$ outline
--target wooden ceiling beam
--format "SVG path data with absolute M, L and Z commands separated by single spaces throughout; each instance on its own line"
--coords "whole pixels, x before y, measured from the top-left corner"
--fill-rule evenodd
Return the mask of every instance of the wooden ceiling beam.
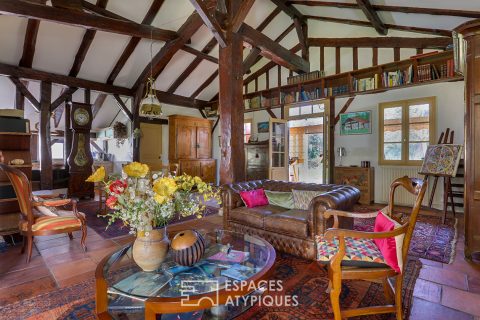
M 168 89 L 167 92 L 170 93 L 174 93 L 178 87 L 179 87 L 196 68 L 202 62 L 202 58 L 201 58 L 197 56 L 190 64 L 174 82 Z M 201 52 L 208 55 L 215 47 L 217 43 L 216 39 L 212 38 L 205 46 L 202 50 Z
M 309 60 L 308 36 L 308 26 L 307 22 L 303 21 L 304 22 L 300 21 L 297 17 L 294 20 L 294 25 L 296 30 L 300 45 L 302 46 L 302 58 Z
M 187 19 L 177 32 L 179 36 L 177 39 L 167 42 L 153 58 L 152 64 L 153 66 L 153 78 L 155 79 L 163 70 L 173 57 L 190 39 L 193 35 L 202 25 L 202 21 L 199 15 L 194 12 Z M 151 71 L 149 62 L 138 78 L 133 87 L 135 91 L 139 88 L 140 84 L 145 83 L 150 76 Z
M 115 94 L 113 95 L 119 107 L 126 117 L 131 121 L 133 121 L 133 115 L 132 113 L 125 104 L 124 102 L 119 95 Z
M 257 47 L 261 50 L 261 55 L 268 58 L 276 63 L 288 68 L 293 71 L 301 73 L 304 72 L 309 72 L 310 68 L 310 62 L 298 56 L 271 39 L 244 23 L 239 30 L 239 33 L 247 43 Z
M 399 30 L 417 33 L 430 34 L 441 36 L 445 36 L 447 37 L 452 35 L 450 30 L 437 29 L 418 27 L 409 26 L 405 26 L 390 24 L 384 24 L 388 29 Z M 316 16 L 308 15 L 304 17 L 308 18 L 307 19 L 323 21 L 335 23 L 354 25 L 362 26 L 367 27 L 372 27 L 371 23 L 366 21 L 338 18 L 322 16 Z
M 375 29 L 380 35 L 387 35 L 388 33 L 388 29 L 385 25 L 381 20 L 374 8 L 372 6 L 369 0 L 356 0 L 357 4 L 367 18 Z
M 232 33 L 233 32 L 237 32 L 241 26 L 244 21 L 246 16 L 255 2 L 255 0 L 243 0 L 236 14 L 233 18 L 231 22 Z
M 95 100 L 92 106 L 92 111 L 93 117 L 94 119 L 100 109 L 103 105 L 107 97 L 107 94 L 99 94 Z
M 209 9 L 206 3 L 202 0 L 190 0 L 196 11 L 199 15 L 203 21 L 203 22 L 212 33 L 221 47 L 224 48 L 227 44 L 226 36 L 220 25 L 214 17 L 210 14 Z
M 69 98 L 72 94 L 78 90 L 78 88 L 72 87 L 67 88 L 69 89 L 64 90 L 61 94 L 57 99 L 53 101 L 50 108 L 51 112 L 53 112 Z
M 19 65 L 23 67 L 32 67 L 35 50 L 37 37 L 40 23 L 40 21 L 33 19 L 29 19 L 27 25 L 24 42 L 22 56 L 20 60 Z
M 285 13 L 293 19 L 299 19 L 302 23 L 307 21 L 304 15 L 297 9 L 293 6 L 289 5 L 286 0 L 271 0 L 273 3 Z
M 212 82 L 217 78 L 219 72 L 217 69 L 211 76 L 204 81 L 200 87 L 191 94 L 190 98 L 195 98 Z
M 23 83 L 16 77 L 8 77 L 11 81 L 22 94 L 31 104 L 33 108 L 34 108 L 36 112 L 40 112 L 41 107 L 40 103 L 33 95 Z
M 140 37 L 132 37 L 119 58 L 107 79 L 107 83 L 112 84 L 117 77 L 132 54 L 136 48 L 141 39 Z M 142 22 L 143 25 L 150 25 L 154 19 L 164 2 L 164 0 L 154 0 L 151 5 L 147 13 L 143 19 Z
M 2 0 L 0 3 L 0 14 L 20 16 L 33 19 L 45 20 L 63 24 L 71 25 L 89 29 L 93 29 L 108 32 L 144 38 L 152 38 L 156 40 L 168 41 L 178 38 L 177 33 L 172 31 L 152 27 L 123 20 L 114 19 L 102 16 L 85 13 L 74 10 L 70 10 L 42 5 L 32 3 L 20 0 Z
M 218 64 L 218 58 L 211 56 L 203 50 L 201 51 L 191 47 L 187 45 L 184 45 L 181 50 L 192 54 L 197 56 L 200 60 L 207 60 L 213 63 Z M 215 38 L 215 46 L 217 42 Z
M 396 48 L 394 47 L 405 48 L 444 49 L 449 45 L 452 44 L 452 38 L 446 37 L 420 38 L 394 37 L 359 37 L 357 38 L 309 38 L 308 41 L 310 46 L 325 47 L 354 47 L 369 48 L 373 47 L 382 48 Z
M 130 96 L 134 93 L 131 89 L 84 79 L 62 75 L 33 69 L 9 65 L 4 63 L 0 63 L 0 74 L 17 78 L 30 80 L 45 81 L 54 83 L 70 87 L 83 88 L 89 89 L 97 91 Z
M 426 14 L 430 15 L 451 16 L 463 17 L 472 18 L 480 18 L 480 12 L 476 11 L 445 9 L 434 8 L 416 7 L 395 6 L 387 5 L 378 5 L 372 4 L 373 9 L 377 11 L 390 12 L 396 12 L 414 14 Z M 313 1 L 295 0 L 291 0 L 286 3 L 292 5 L 300 5 L 318 7 L 331 7 L 353 9 L 360 9 L 360 7 L 355 3 L 338 2 L 328 1 Z
M 203 100 L 195 99 L 178 95 L 172 94 L 166 92 L 155 90 L 155 93 L 160 102 L 177 106 L 179 106 L 197 109 L 202 108 L 206 105 L 208 104 L 208 102 Z

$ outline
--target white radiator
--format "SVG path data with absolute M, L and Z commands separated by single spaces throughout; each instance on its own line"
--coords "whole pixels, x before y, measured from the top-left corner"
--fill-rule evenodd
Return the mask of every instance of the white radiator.
M 375 202 L 388 203 L 389 191 L 391 182 L 397 178 L 404 176 L 423 178 L 423 176 L 418 174 L 420 167 L 379 166 L 378 174 L 376 171 L 376 193 L 378 197 Z M 395 204 L 402 205 L 412 206 L 414 202 L 415 197 L 402 188 L 397 188 L 395 195 Z M 443 185 L 443 180 L 439 178 L 433 202 L 433 207 L 438 208 L 442 208 Z M 432 190 L 433 178 L 430 178 L 428 188 L 422 205 L 428 205 L 428 201 Z

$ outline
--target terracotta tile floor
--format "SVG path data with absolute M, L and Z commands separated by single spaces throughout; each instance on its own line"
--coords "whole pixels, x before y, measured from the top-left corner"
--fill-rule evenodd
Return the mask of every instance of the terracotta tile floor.
M 103 239 L 90 228 L 87 240 L 88 252 L 83 252 L 79 242 L 79 234 L 74 234 L 74 240 L 70 241 L 67 236 L 61 235 L 36 238 L 36 245 L 30 265 L 25 263 L 25 256 L 20 255 L 20 246 L 12 247 L 5 252 L 0 254 L 0 306 L 16 301 L 54 290 L 60 287 L 68 286 L 92 278 L 97 264 L 104 256 L 132 240 L 132 236 L 128 236 L 107 240 Z M 422 260 L 423 266 L 415 288 L 413 306 L 410 319 L 465 319 L 480 320 L 480 266 L 468 263 L 463 257 L 464 241 L 462 221 L 459 225 L 459 232 L 455 258 L 453 263 L 449 265 L 427 260 Z M 218 228 L 222 225 L 222 216 L 210 216 L 198 221 L 190 221 L 169 227 L 169 231 L 191 228 L 211 230 Z

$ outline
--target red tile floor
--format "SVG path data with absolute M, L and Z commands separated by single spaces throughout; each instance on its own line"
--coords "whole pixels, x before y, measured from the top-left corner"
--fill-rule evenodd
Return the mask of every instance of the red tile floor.
M 94 271 L 98 262 L 111 251 L 132 240 L 130 236 L 107 240 L 103 239 L 90 228 L 87 240 L 88 252 L 83 252 L 79 242 L 79 235 L 76 233 L 74 240 L 70 241 L 67 236 L 61 235 L 42 237 L 38 237 L 31 262 L 27 265 L 25 261 L 25 256 L 19 254 L 20 246 L 10 248 L 5 252 L 0 254 L 0 306 L 22 299 L 30 297 L 83 281 L 94 276 Z M 480 320 L 480 265 L 473 265 L 464 260 L 463 255 L 464 244 L 463 223 L 459 223 L 459 232 L 455 258 L 453 264 L 446 264 L 422 259 L 423 266 L 414 291 L 414 301 L 410 319 L 469 319 Z M 198 221 L 189 221 L 170 227 L 171 231 L 194 227 L 198 229 L 212 230 L 221 226 L 223 217 L 217 216 L 210 216 Z

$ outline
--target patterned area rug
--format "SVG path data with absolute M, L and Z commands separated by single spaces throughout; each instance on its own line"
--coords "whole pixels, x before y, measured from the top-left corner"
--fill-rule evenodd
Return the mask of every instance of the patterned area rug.
M 117 221 L 112 224 L 108 227 L 108 219 L 98 215 L 99 204 L 98 201 L 86 201 L 78 203 L 78 210 L 85 213 L 88 227 L 92 228 L 100 235 L 105 239 L 115 238 L 129 234 L 129 229 L 123 225 L 122 221 Z M 188 217 L 184 217 L 176 216 L 171 222 L 171 224 L 176 223 L 182 222 L 194 219 L 196 218 L 194 216 Z M 218 213 L 218 206 L 207 206 L 205 216 Z
M 295 307 L 271 307 L 256 305 L 237 318 L 244 320 L 251 319 L 300 320 L 333 319 L 328 293 L 325 292 L 328 284 L 327 272 L 315 262 L 280 253 L 275 264 L 273 279 L 282 280 L 283 290 L 274 294 L 280 296 L 297 294 L 299 305 Z M 15 319 L 38 320 L 63 319 L 67 320 L 79 319 L 86 320 L 95 319 L 94 281 L 91 280 L 9 305 L 2 308 L 0 319 Z M 341 296 L 342 308 L 359 307 L 385 303 L 382 286 L 378 284 L 364 281 L 345 281 Z M 417 260 L 408 260 L 403 292 L 403 299 L 404 311 L 407 317 L 411 308 L 414 285 L 421 268 L 421 263 Z M 384 315 L 366 317 L 362 319 L 394 319 L 393 315 Z M 176 316 L 171 319 L 180 319 Z M 181 319 L 185 319 L 182 315 Z
M 442 224 L 440 216 L 435 216 L 419 214 L 410 246 L 409 255 L 415 257 L 422 258 L 448 264 L 453 262 L 455 254 L 455 248 L 457 240 L 457 219 L 449 218 Z M 375 218 L 370 219 L 355 219 L 354 229 L 362 231 L 373 231 Z M 364 213 L 369 212 L 373 212 L 382 208 L 378 205 L 366 206 L 357 205 L 352 211 Z M 400 212 L 409 212 L 408 209 L 404 210 L 400 209 Z

